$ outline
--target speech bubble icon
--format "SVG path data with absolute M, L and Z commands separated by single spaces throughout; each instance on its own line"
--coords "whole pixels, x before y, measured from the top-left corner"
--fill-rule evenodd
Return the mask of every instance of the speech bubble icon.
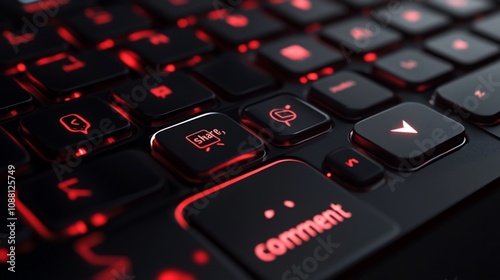
M 80 132 L 84 134 L 88 134 L 88 131 L 91 126 L 91 124 L 86 120 L 82 117 L 77 114 L 70 114 L 60 118 L 60 123 L 69 131 L 74 133 L 78 133 Z

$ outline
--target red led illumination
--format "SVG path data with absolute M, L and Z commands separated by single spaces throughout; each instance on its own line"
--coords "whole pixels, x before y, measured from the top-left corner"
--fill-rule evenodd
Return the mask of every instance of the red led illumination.
M 354 164 L 359 164 L 359 162 L 356 158 L 352 158 L 345 162 L 345 163 L 348 167 L 352 168 L 356 165 Z
M 16 35 L 11 32 L 8 30 L 4 30 L 2 34 L 5 39 L 12 45 L 17 45 L 25 43 L 27 43 L 34 40 L 35 36 L 33 33 L 27 33 L 19 35 Z
M 260 47 L 260 42 L 257 40 L 253 40 L 248 43 L 248 47 L 251 49 L 256 49 Z
M 187 19 L 183 18 L 179 19 L 177 22 L 177 26 L 180 28 L 185 28 L 189 26 L 189 21 Z
M 45 10 L 54 10 L 59 8 L 59 7 L 67 4 L 70 3 L 70 0 L 38 0 L 36 1 L 29 1 L 32 3 L 24 4 L 23 6 L 23 10 L 27 13 L 34 13 Z
M 88 134 L 88 130 L 90 129 L 91 125 L 86 119 L 77 114 L 70 114 L 60 118 L 60 123 L 70 132 L 75 133 L 79 133 Z
M 85 63 L 70 55 L 70 56 L 67 57 L 71 64 L 63 65 L 62 70 L 63 68 L 63 71 L 68 73 L 71 72 L 75 71 L 84 67 L 85 67 Z
M 167 269 L 163 271 L 162 271 L 157 278 L 157 280 L 198 280 L 195 276 L 190 273 L 181 270 L 175 269 Z
M 185 139 L 195 146 L 196 148 L 210 152 L 212 146 L 216 145 L 219 146 L 224 146 L 224 144 L 218 136 L 226 135 L 226 131 L 221 131 L 217 129 L 210 131 L 204 129 L 186 136 Z
M 83 48 L 81 44 L 75 36 L 69 31 L 66 28 L 62 27 L 58 27 L 57 30 L 57 32 L 59 35 L 61 37 L 66 41 L 75 46 L 79 48 Z
M 460 51 L 465 50 L 469 48 L 469 44 L 468 42 L 458 38 L 452 42 L 452 48 L 455 50 Z
M 167 86 L 163 85 L 156 87 L 149 90 L 151 94 L 158 98 L 160 98 L 165 99 L 168 95 L 172 94 L 172 91 Z
M 188 0 L 168 0 L 169 3 L 175 6 L 180 6 L 185 5 L 190 1 Z
M 9 257 L 6 255 L 10 252 L 5 248 L 0 248 L 0 263 L 6 263 L 8 261 Z
M 312 7 L 312 2 L 311 4 L 310 0 L 291 0 L 290 3 L 292 6 L 298 9 L 305 11 L 310 10 Z
M 402 18 L 406 21 L 412 23 L 418 22 L 421 20 L 422 16 L 421 12 L 416 10 L 407 10 L 402 13 Z
M 93 226 L 98 227 L 102 226 L 106 224 L 108 220 L 106 216 L 104 214 L 100 213 L 96 213 L 90 217 L 90 222 L 91 222 Z
M 99 7 L 92 7 L 84 10 L 84 13 L 87 18 L 94 22 L 95 25 L 102 25 L 107 24 L 113 21 L 113 17 L 110 13 L 103 9 Z
M 248 26 L 248 24 L 249 22 L 247 17 L 243 15 L 239 14 L 231 14 L 233 15 L 229 15 L 225 18 L 225 22 L 229 25 L 235 28 L 242 28 Z
M 285 57 L 291 60 L 295 60 L 298 61 L 306 59 L 311 55 L 309 51 L 303 47 L 299 45 L 292 45 L 285 48 L 281 49 L 280 54 Z
M 363 41 L 361 40 L 371 39 L 373 36 L 373 32 L 366 28 L 362 27 L 354 27 L 350 30 L 350 34 L 353 39 L 357 41 Z
M 247 52 L 248 48 L 246 45 L 242 44 L 241 43 L 238 47 L 238 51 L 241 53 L 243 53 Z
M 70 64 L 66 64 L 62 66 L 62 70 L 65 72 L 72 72 L 82 68 L 85 67 L 85 63 L 79 60 L 75 57 L 71 55 L 68 55 L 64 53 L 61 53 L 56 55 L 40 59 L 34 63 L 38 66 L 41 66 L 53 63 L 61 60 L 66 59 L 70 62 Z
M 297 114 L 292 110 L 290 105 L 286 105 L 284 108 L 280 108 L 272 109 L 269 113 L 270 117 L 275 121 L 285 123 L 288 127 L 289 125 L 290 128 L 291 124 L 290 122 L 295 120 L 297 118 Z
M 175 65 L 171 64 L 168 65 L 163 69 L 167 72 L 172 73 L 176 71 L 176 69 Z
M 138 56 L 134 52 L 125 50 L 121 50 L 118 55 L 121 61 L 130 68 L 133 69 L 138 72 L 142 72 L 142 67 L 139 61 L 140 61 Z
M 210 255 L 204 250 L 199 249 L 194 252 L 193 253 L 192 258 L 195 263 L 199 265 L 206 265 L 209 263 L 210 259 Z
M 475 96 L 480 99 L 482 99 L 486 97 L 487 96 L 486 92 L 478 90 L 477 89 L 474 93 L 474 97 Z
M 65 192 L 69 200 L 75 201 L 81 197 L 88 197 L 92 196 L 92 192 L 91 190 L 83 189 L 69 188 L 71 187 L 78 184 L 80 179 L 76 178 L 72 178 L 59 183 L 57 187 L 61 190 Z
M 268 219 L 272 219 L 275 215 L 275 211 L 273 209 L 269 209 L 265 211 L 264 212 L 264 216 Z M 288 208 L 293 208 L 295 207 L 295 203 L 293 201 L 289 200 L 285 200 L 283 203 L 284 206 Z
M 363 58 L 365 62 L 369 63 L 374 62 L 376 61 L 378 57 L 377 54 L 373 53 L 369 53 L 365 54 Z
M 391 130 L 391 132 L 399 133 L 412 134 L 418 134 L 417 130 L 416 130 L 405 121 L 403 119 L 402 124 L 403 126 L 399 128 Z
M 418 65 L 418 64 L 415 60 L 409 59 L 410 60 L 405 60 L 400 62 L 400 66 L 405 69 L 407 70 L 411 70 L 416 68 Z
M 115 43 L 112 39 L 108 39 L 98 44 L 97 47 L 98 50 L 106 50 L 114 47 Z
M 66 228 L 66 233 L 70 236 L 76 236 L 85 234 L 88 230 L 87 225 L 82 221 L 77 221 L 77 222 L 71 225 Z
M 450 6 L 458 8 L 462 8 L 467 6 L 469 3 L 469 1 L 467 0 L 447 0 L 447 4 Z
M 275 211 L 271 209 L 268 209 L 270 210 L 266 210 L 264 213 L 264 216 L 268 219 L 272 219 L 275 215 Z
M 75 156 L 80 157 L 85 155 L 89 152 L 84 148 L 79 148 L 75 154 Z
M 356 84 L 356 82 L 351 80 L 347 80 L 349 81 L 341 82 L 340 84 L 332 86 L 329 89 L 330 92 L 334 93 L 334 94 L 345 90 L 354 87 Z
M 319 74 L 315 73 L 311 72 L 313 73 L 309 73 L 308 72 L 307 77 L 309 81 L 314 81 L 318 79 L 318 75 Z

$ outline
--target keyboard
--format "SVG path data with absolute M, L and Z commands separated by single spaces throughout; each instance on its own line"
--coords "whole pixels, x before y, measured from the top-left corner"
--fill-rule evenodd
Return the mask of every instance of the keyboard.
M 6 188 L 1 199 L 3 226 L 0 232 L 0 267 L 5 279 L 193 280 L 210 279 L 451 279 L 467 279 L 468 273 L 454 274 L 452 267 L 464 270 L 467 265 L 452 265 L 438 270 L 441 253 L 430 250 L 419 254 L 432 263 L 419 270 L 397 252 L 413 252 L 426 247 L 410 241 L 431 225 L 456 224 L 463 227 L 463 233 L 475 231 L 484 239 L 491 231 L 474 225 L 490 219 L 478 213 L 475 205 L 499 205 L 493 191 L 500 181 L 500 2 L 491 0 L 436 0 L 414 1 L 356 0 L 128 0 L 124 1 L 72 0 L 7 0 L 0 2 L 0 175 Z M 435 229 L 435 247 L 459 238 Z M 498 253 L 474 263 L 498 271 Z M 458 208 L 475 214 L 454 223 L 452 219 L 442 221 Z M 484 270 L 484 277 L 476 274 L 471 279 L 497 279 L 499 275 Z M 489 234 L 495 241 L 478 248 L 499 248 L 498 238 Z M 490 200 L 474 204 L 482 193 Z M 455 247 L 448 248 L 454 255 L 463 254 Z

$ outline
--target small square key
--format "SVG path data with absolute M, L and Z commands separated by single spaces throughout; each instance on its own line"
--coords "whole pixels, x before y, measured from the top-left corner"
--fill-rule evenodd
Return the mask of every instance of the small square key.
M 278 68 L 287 74 L 296 77 L 320 70 L 322 68 L 338 64 L 343 60 L 343 56 L 338 52 L 326 47 L 313 39 L 313 38 L 303 35 L 296 35 L 263 45 L 259 51 L 259 56 L 273 66 Z
M 431 0 L 426 3 L 458 19 L 467 19 L 476 16 L 494 9 L 492 1 L 488 0 Z
M 266 135 L 269 141 L 277 145 L 282 146 L 295 145 L 326 132 L 331 128 L 330 120 L 327 115 L 303 101 L 290 95 L 281 95 L 276 97 L 263 101 L 245 108 L 243 112 L 243 122 L 257 131 Z
M 340 4 L 323 0 L 294 0 L 292 1 L 283 1 L 275 3 L 270 3 L 267 7 L 273 12 L 291 23 L 301 27 L 314 23 L 330 21 L 345 15 L 348 10 Z
M 276 35 L 284 30 L 284 25 L 278 21 L 257 10 L 252 11 L 240 11 L 226 15 L 222 20 L 216 17 L 214 18 L 208 18 L 201 21 L 201 27 L 214 37 L 232 46 L 247 43 L 253 40 L 261 40 Z
M 359 190 L 365 190 L 383 179 L 384 169 L 381 165 L 352 148 L 343 148 L 328 154 L 325 160 L 324 165 L 327 170 L 331 172 L 334 179 L 337 179 L 341 182 L 348 184 L 349 187 Z
M 27 92 L 16 83 L 12 79 L 0 74 L 0 87 L 2 90 L 2 94 L 0 94 L 0 120 L 7 118 L 16 116 L 21 113 L 32 109 L 33 105 L 33 99 L 29 93 Z
M 474 22 L 473 26 L 473 30 L 481 35 L 485 36 L 498 42 L 500 42 L 500 28 L 498 28 L 500 25 L 500 13 L 495 13 L 493 14 L 475 22 Z
M 199 66 L 195 70 L 196 72 L 213 85 L 224 95 L 230 99 L 239 98 L 252 94 L 261 92 L 275 85 L 274 79 L 270 76 L 256 69 L 243 59 L 233 55 L 228 55 Z
M 100 43 L 106 40 L 124 36 L 137 30 L 149 28 L 152 25 L 150 21 L 136 14 L 131 8 L 124 5 L 114 5 L 116 6 L 103 7 L 99 6 L 91 7 L 85 9 L 79 13 L 73 14 L 63 20 L 67 25 L 87 42 L 94 44 Z
M 311 99 L 325 107 L 333 111 L 340 116 L 349 119 L 358 119 L 362 117 L 366 117 L 368 114 L 391 105 L 396 101 L 396 96 L 388 89 L 354 72 L 346 71 L 342 71 L 313 83 L 311 93 Z
M 418 50 L 407 49 L 403 49 L 385 56 L 376 61 L 375 64 L 374 73 L 391 82 L 401 87 L 406 87 L 411 90 L 424 91 L 436 83 L 444 78 L 452 72 L 453 66 L 449 63 Z
M 207 113 L 161 130 L 154 134 L 151 141 L 153 154 L 168 166 L 176 171 L 181 176 L 190 181 L 198 182 L 217 178 L 225 174 L 225 168 L 234 168 L 234 164 L 240 167 L 262 157 L 264 153 L 264 143 L 258 138 L 225 115 L 218 113 Z
M 151 124 L 155 125 L 164 121 L 179 117 L 197 113 L 205 108 L 211 107 L 214 101 L 215 96 L 211 91 L 202 86 L 187 75 L 181 72 L 174 72 L 165 77 L 161 77 L 159 81 L 151 80 L 147 86 L 142 79 L 117 87 L 112 90 L 115 98 L 121 103 L 131 110 L 132 114 L 142 122 L 146 124 Z
M 400 42 L 402 38 L 401 34 L 390 29 L 381 26 L 375 23 L 371 19 L 362 17 L 356 17 L 341 22 L 326 26 L 321 33 L 322 37 L 336 45 L 341 49 L 350 49 L 355 54 L 364 54 L 368 52 L 373 52 L 378 51 L 381 49 L 391 47 Z
M 430 39 L 425 42 L 425 48 L 442 57 L 451 61 L 456 64 L 464 66 L 471 66 L 485 61 L 498 54 L 499 48 L 494 43 L 464 31 L 452 31 L 447 33 L 438 35 Z
M 437 31 L 450 24 L 451 24 L 451 19 L 447 16 L 433 10 L 425 7 L 420 4 L 404 2 L 399 5 L 396 13 L 388 9 L 382 9 L 377 11 L 372 14 L 374 18 L 384 24 L 388 24 L 393 27 L 411 36 L 417 36 L 426 34 Z
M 423 105 L 416 103 L 403 103 L 399 105 L 361 121 L 354 126 L 352 137 L 353 142 L 377 157 L 391 167 L 400 170 L 415 170 L 444 155 L 466 144 L 465 129 L 461 124 Z
M 205 13 L 215 9 L 213 1 L 199 0 L 139 0 L 138 3 L 148 11 L 158 16 L 167 21 L 174 21 L 184 17 Z

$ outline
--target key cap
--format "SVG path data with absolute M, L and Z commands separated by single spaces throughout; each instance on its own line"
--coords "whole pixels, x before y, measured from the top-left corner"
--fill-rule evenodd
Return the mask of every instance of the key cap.
M 354 72 L 346 71 L 340 71 L 333 75 L 319 80 L 313 83 L 311 91 L 311 99 L 317 103 L 331 110 L 340 116 L 349 119 L 359 119 L 366 116 L 371 113 L 389 106 L 397 100 L 395 95 L 388 89 Z
M 467 19 L 489 11 L 493 9 L 493 5 L 491 1 L 483 0 L 434 0 L 426 2 L 430 5 L 456 18 L 461 19 Z
M 485 18 L 473 23 L 472 27 L 474 31 L 480 34 L 481 35 L 485 36 L 498 42 L 500 42 L 500 29 L 497 27 L 500 26 L 500 13 L 495 13 L 491 15 L 486 17 Z
M 135 31 L 148 28 L 152 25 L 150 21 L 136 14 L 129 6 L 121 5 L 114 5 L 106 7 L 98 6 L 87 8 L 78 13 L 74 14 L 62 20 L 69 26 L 68 27 L 87 42 L 94 44 L 98 44 L 108 39 L 111 39 L 126 35 Z
M 498 54 L 499 48 L 494 44 L 470 33 L 462 31 L 453 31 L 433 37 L 425 42 L 425 47 L 432 52 L 459 65 L 466 66 L 471 66 L 485 61 Z
M 24 184 L 19 189 L 18 198 L 25 207 L 19 210 L 25 215 L 28 209 L 52 233 L 66 235 L 72 235 L 71 226 L 78 222 L 83 223 L 96 215 L 104 217 L 113 210 L 144 198 L 162 189 L 166 183 L 160 172 L 159 166 L 146 154 L 135 151 L 123 151 L 123 152 L 89 162 L 85 162 L 79 166 L 72 168 L 72 172 L 65 172 L 64 166 L 56 172 L 52 171 L 43 174 Z
M 210 52 L 214 49 L 213 45 L 202 41 L 196 37 L 194 31 L 190 29 L 167 28 L 157 31 L 150 30 L 131 34 L 128 38 L 128 42 L 124 44 L 126 48 L 136 53 L 144 64 L 151 66 L 159 65 L 163 67 L 168 64 L 177 63 L 181 61 L 187 60 L 197 55 L 203 55 Z
M 390 167 L 400 170 L 415 170 L 435 159 L 460 147 L 465 144 L 465 128 L 457 122 L 423 105 L 416 103 L 404 103 L 359 122 L 354 127 L 352 138 L 354 143 L 376 156 Z
M 367 18 L 360 17 L 356 17 L 341 22 L 326 26 L 321 33 L 322 37 L 334 44 L 342 50 L 348 49 L 356 54 L 365 54 L 368 52 L 374 52 L 395 47 L 400 42 L 402 38 L 401 34 L 384 27 Z
M 105 103 L 95 98 L 87 98 L 85 99 L 72 101 L 62 105 L 56 106 L 44 111 L 39 111 L 26 117 L 21 120 L 21 128 L 25 136 L 27 136 L 32 144 L 48 158 L 62 159 L 86 155 L 97 149 L 113 143 L 118 140 L 130 135 L 130 123 Z
M 344 59 L 341 54 L 319 43 L 310 37 L 295 35 L 263 45 L 259 50 L 259 58 L 273 67 L 277 68 L 285 73 L 294 77 L 302 76 L 329 66 L 336 65 Z
M 0 87 L 2 90 L 2 94 L 0 94 L 0 119 L 2 119 L 16 116 L 22 113 L 33 109 L 33 99 L 30 94 L 23 89 L 16 83 L 11 79 L 3 75 L 0 75 Z
M 231 165 L 236 165 L 240 167 L 245 164 L 262 157 L 264 153 L 264 145 L 262 141 L 225 115 L 217 113 L 207 113 L 161 130 L 154 134 L 151 142 L 154 155 L 186 179 L 192 181 L 215 179 L 225 174 L 225 168 Z
M 387 24 L 411 36 L 419 36 L 435 32 L 451 24 L 451 18 L 425 7 L 420 4 L 410 3 L 404 3 L 398 6 L 397 13 L 389 9 L 384 8 L 377 11 L 372 14 L 375 19 L 383 24 L 387 25 Z
M 242 44 L 246 44 L 253 40 L 262 40 L 274 36 L 283 31 L 285 26 L 276 20 L 266 15 L 262 12 L 257 10 L 251 11 L 240 11 L 226 15 L 222 20 L 218 17 L 203 19 L 200 23 L 203 29 L 207 31 L 207 33 L 229 45 L 234 46 Z
M 47 27 L 36 29 L 36 32 L 28 28 L 26 33 L 19 29 L 2 29 L 2 33 L 0 37 L 0 66 L 5 67 L 14 65 L 18 63 L 24 62 L 65 51 L 70 47 L 63 39 L 59 37 L 54 29 Z
M 0 174 L 5 174 L 8 170 L 8 165 L 13 165 L 16 169 L 18 171 L 25 165 L 29 163 L 30 157 L 26 150 L 6 131 L 0 126 L 0 152 L 2 156 L 0 158 Z
M 365 190 L 383 179 L 384 173 L 384 168 L 379 164 L 352 148 L 342 148 L 330 153 L 326 156 L 324 164 L 325 168 L 332 173 L 333 178 L 345 183 L 349 186 L 357 190 Z
M 214 5 L 212 1 L 180 0 L 140 0 L 139 3 L 143 7 L 148 11 L 158 16 L 167 21 L 174 21 L 184 17 L 205 13 L 210 11 L 214 9 Z
M 32 82 L 44 90 L 44 95 L 53 100 L 59 101 L 69 94 L 77 92 L 81 95 L 81 91 L 88 90 L 100 83 L 109 82 L 122 78 L 129 73 L 128 69 L 113 58 L 104 53 L 93 50 L 86 50 L 76 54 L 59 54 L 54 56 L 41 59 L 27 66 L 27 75 Z
M 40 21 L 48 19 L 42 19 L 47 16 L 47 18 L 70 13 L 92 5 L 95 5 L 97 1 L 95 0 L 31 0 L 24 1 L 16 0 L 10 0 L 8 1 L 2 1 L 1 5 L 5 7 L 10 12 L 16 15 L 33 14 L 38 15 L 41 19 L 38 20 Z
M 176 207 L 176 216 L 181 226 L 188 227 L 188 221 L 195 227 L 200 230 L 256 275 L 258 279 L 289 279 L 298 278 L 318 279 L 333 278 L 347 267 L 383 245 L 398 234 L 398 226 L 376 210 L 353 198 L 350 194 L 304 163 L 294 160 L 285 159 L 270 164 L 183 201 Z M 217 190 L 217 199 L 210 201 L 202 211 L 193 212 L 200 199 L 203 199 Z M 239 221 L 238 227 L 233 226 L 235 220 Z M 365 229 L 370 229 L 368 234 Z
M 385 56 L 375 62 L 373 72 L 386 80 L 401 87 L 406 87 L 411 90 L 424 91 L 446 78 L 453 71 L 453 66 L 449 63 L 418 50 L 408 49 L 403 49 Z
M 267 6 L 271 11 L 291 23 L 297 26 L 303 27 L 314 23 L 331 21 L 345 15 L 347 13 L 347 9 L 342 5 L 337 3 L 320 0 L 293 0 L 291 1 L 284 1 L 275 3 L 271 3 Z
M 464 119 L 481 124 L 495 124 L 500 122 L 500 96 L 497 91 L 496 81 L 500 81 L 500 63 L 497 62 L 486 67 L 482 68 L 467 75 L 459 78 L 436 89 L 436 101 L 443 105 L 450 107 Z
M 203 109 L 211 107 L 214 102 L 214 94 L 210 91 L 196 82 L 184 73 L 180 72 L 175 72 L 152 81 L 152 84 L 141 79 L 113 89 L 113 96 L 122 104 L 131 111 L 133 115 L 146 124 L 156 124 L 166 120 L 172 120 L 177 117 L 186 116 L 197 113 Z
M 232 55 L 228 55 L 196 67 L 195 71 L 211 84 L 218 89 L 220 93 L 229 99 L 239 98 L 264 91 L 275 85 L 274 79 L 270 76 L 254 68 L 241 58 Z
M 254 129 L 260 134 L 264 134 L 268 141 L 281 146 L 285 146 L 297 144 L 326 132 L 331 128 L 330 120 L 328 116 L 305 102 L 289 95 L 282 95 L 251 105 L 244 109 L 243 114 L 243 122 Z

